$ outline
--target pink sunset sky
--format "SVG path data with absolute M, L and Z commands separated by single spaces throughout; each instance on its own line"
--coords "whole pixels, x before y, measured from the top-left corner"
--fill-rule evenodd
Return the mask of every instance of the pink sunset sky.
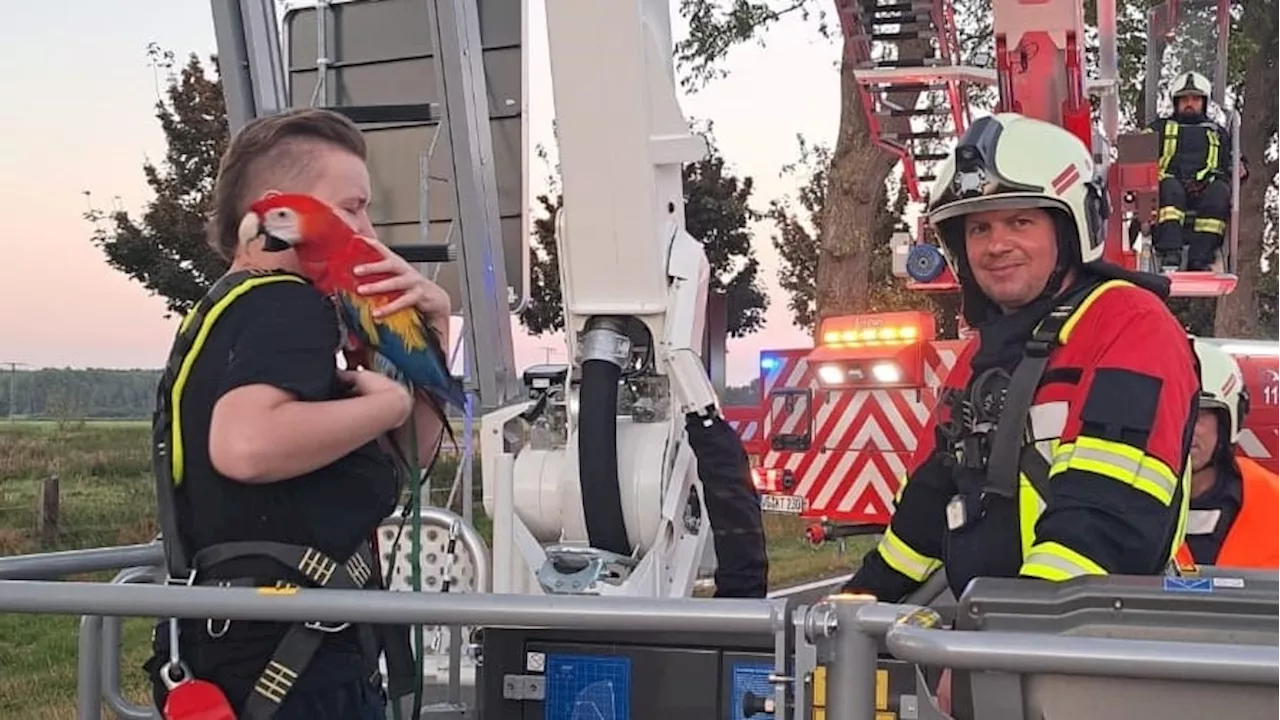
M 135 213 L 151 198 L 140 168 L 144 159 L 163 157 L 163 136 L 153 113 L 159 82 L 144 53 L 151 41 L 183 58 L 192 51 L 206 58 L 216 49 L 208 0 L 62 0 L 48 3 L 19 3 L 5 9 L 11 31 L 0 51 L 6 110 L 0 117 L 0 206 L 9 222 L 6 259 L 0 266 L 0 363 L 16 362 L 31 367 L 158 367 L 163 364 L 177 319 L 165 318 L 163 302 L 105 263 L 102 252 L 88 241 L 93 228 L 81 217 L 89 202 L 102 209 L 117 203 Z M 734 51 L 727 66 L 730 76 L 681 101 L 688 117 L 714 120 L 717 142 L 736 172 L 756 179 L 755 206 L 762 211 L 771 199 L 794 193 L 794 183 L 779 176 L 781 167 L 796 158 L 796 133 L 824 143 L 833 138 L 838 119 L 837 49 L 799 19 L 779 24 L 770 34 L 767 49 L 751 43 Z M 808 335 L 792 325 L 786 307 L 787 299 L 776 283 L 778 260 L 770 242 L 771 225 L 762 223 L 753 228 L 772 302 L 765 331 L 729 343 L 728 382 L 743 385 L 756 375 L 760 348 L 809 346 Z M 531 198 L 543 189 L 545 168 L 532 154 L 532 142 L 550 145 L 552 108 L 541 0 L 529 2 Z M 516 366 L 565 358 L 562 336 L 529 337 L 515 324 Z M 678 38 L 685 30 L 678 16 L 674 25 Z

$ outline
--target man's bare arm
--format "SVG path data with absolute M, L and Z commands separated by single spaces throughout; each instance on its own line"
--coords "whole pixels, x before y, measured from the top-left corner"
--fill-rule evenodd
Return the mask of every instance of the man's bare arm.
M 298 402 L 288 393 L 268 385 L 256 384 L 235 388 L 220 398 L 213 409 L 209 439 L 210 460 L 216 470 L 229 478 L 246 483 L 269 483 L 298 476 L 326 466 L 402 423 L 409 413 L 405 393 L 380 392 L 343 399 L 319 402 Z

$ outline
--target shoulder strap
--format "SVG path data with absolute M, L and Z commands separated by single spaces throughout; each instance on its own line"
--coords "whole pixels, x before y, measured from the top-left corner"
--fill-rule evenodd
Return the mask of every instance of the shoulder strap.
M 169 573 L 172 578 L 186 578 L 191 572 L 190 559 L 183 546 L 177 526 L 176 491 L 183 481 L 185 472 L 180 407 L 181 398 L 190 370 L 215 322 L 232 302 L 247 292 L 262 285 L 281 281 L 306 282 L 302 277 L 288 273 L 245 270 L 229 273 L 218 280 L 209 291 L 184 318 L 178 329 L 169 357 L 158 384 L 152 427 L 152 467 L 156 485 L 157 515 Z
M 1026 344 L 1023 357 L 1013 373 L 993 438 L 984 492 L 1010 498 L 1016 497 L 1026 439 L 1026 424 L 1029 412 L 1052 352 L 1067 341 L 1078 320 L 1097 297 L 1112 287 L 1132 284 L 1122 280 L 1108 280 L 1103 282 L 1087 284 L 1066 296 L 1035 328 Z M 1048 479 L 1047 466 L 1043 472 L 1031 473 L 1033 482 L 1041 483 Z M 1044 488 L 1037 487 L 1037 491 L 1044 496 Z M 1039 457 L 1039 452 L 1026 454 Z

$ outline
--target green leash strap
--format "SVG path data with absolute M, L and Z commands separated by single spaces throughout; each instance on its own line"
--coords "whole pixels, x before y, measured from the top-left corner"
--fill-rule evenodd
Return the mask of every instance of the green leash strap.
M 410 526 L 410 585 L 413 592 L 422 592 L 421 547 L 422 520 L 420 510 L 423 500 L 422 495 L 426 481 L 420 467 L 416 421 L 412 413 L 407 421 L 408 441 L 408 451 L 402 454 L 397 452 L 401 472 L 411 481 L 410 492 L 402 511 L 401 520 L 392 547 L 385 585 L 389 586 L 407 519 Z M 412 625 L 411 646 L 414 656 L 413 720 L 420 716 L 423 698 L 424 644 L 423 628 L 420 624 Z M 399 698 L 392 698 L 392 715 L 395 720 L 403 720 Z M 430 465 L 434 466 L 434 456 Z

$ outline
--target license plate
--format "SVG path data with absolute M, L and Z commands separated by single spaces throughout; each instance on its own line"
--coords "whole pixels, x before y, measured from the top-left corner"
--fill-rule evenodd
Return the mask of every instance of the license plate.
M 766 494 L 761 497 L 762 510 L 768 512 L 776 512 L 790 514 L 799 514 L 803 512 L 805 504 L 805 497 L 796 495 L 788 495 Z

